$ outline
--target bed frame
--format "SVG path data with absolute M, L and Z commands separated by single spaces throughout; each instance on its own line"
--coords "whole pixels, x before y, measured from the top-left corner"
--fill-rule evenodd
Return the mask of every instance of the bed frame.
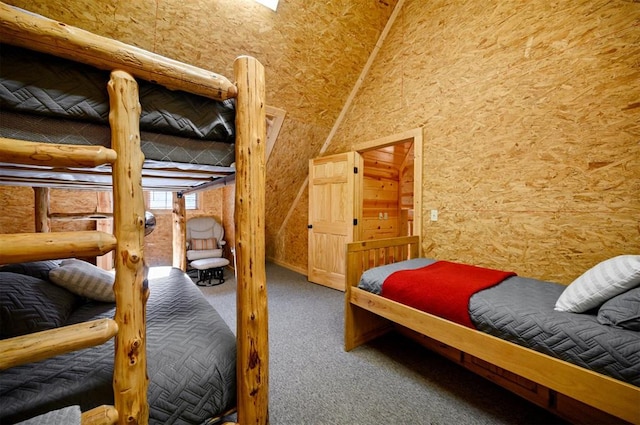
M 369 241 L 355 242 L 347 245 L 347 265 L 345 307 L 345 350 L 349 351 L 395 328 L 414 338 L 428 347 L 564 418 L 577 423 L 588 421 L 595 423 L 618 423 L 622 420 L 632 423 L 640 423 L 640 388 L 492 336 L 423 312 L 357 288 L 360 277 L 365 270 L 373 267 L 418 257 L 420 253 L 420 241 L 418 236 L 412 236 Z
M 92 231 L 0 235 L 0 262 L 5 263 L 103 255 L 115 251 L 115 278 L 116 310 L 115 317 L 4 340 L 0 342 L 0 370 L 100 344 L 115 336 L 114 382 L 114 406 L 102 406 L 82 414 L 82 422 L 89 424 L 146 424 L 148 420 L 145 327 L 145 305 L 148 294 L 143 246 L 145 215 L 141 173 L 144 158 L 140 149 L 138 88 L 134 77 L 219 100 L 236 97 L 236 190 L 235 213 L 237 270 L 237 417 L 239 423 L 268 424 L 268 358 L 267 303 L 264 253 L 265 105 L 264 68 L 256 59 L 246 56 L 238 57 L 234 64 L 234 83 L 219 75 L 113 40 L 0 3 L 0 36 L 3 42 L 74 60 L 112 71 L 109 86 L 112 148 L 45 144 L 0 138 L 0 156 L 2 162 L 59 167 L 95 167 L 101 164 L 111 164 L 114 184 L 102 190 L 113 190 L 114 207 L 113 216 L 114 234 Z M 46 182 L 37 182 L 36 188 L 36 230 L 42 230 L 47 219 Z M 184 201 L 177 200 L 174 222 L 179 235 L 174 235 L 174 247 L 184 259 L 184 244 L 177 246 L 175 241 L 183 241 Z

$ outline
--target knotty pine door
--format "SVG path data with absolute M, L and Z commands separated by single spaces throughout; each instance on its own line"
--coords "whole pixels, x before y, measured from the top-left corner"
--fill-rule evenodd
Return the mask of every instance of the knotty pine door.
M 308 281 L 345 291 L 345 282 L 346 244 L 359 239 L 359 224 L 362 220 L 362 204 L 363 182 L 362 176 L 363 162 L 361 155 L 354 151 L 310 160 L 309 183 L 309 220 L 308 243 Z

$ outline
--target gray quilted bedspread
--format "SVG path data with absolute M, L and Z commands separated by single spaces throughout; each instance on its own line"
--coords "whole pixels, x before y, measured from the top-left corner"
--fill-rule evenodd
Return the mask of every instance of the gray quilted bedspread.
M 469 304 L 469 311 L 474 323 L 479 330 L 595 371 L 640 387 L 640 333 L 599 324 L 595 314 L 558 312 L 554 310 L 555 303 L 565 287 L 559 284 L 515 276 L 507 279 L 495 287 L 483 290 L 471 297 Z
M 110 128 L 104 125 L 90 122 L 71 121 L 66 119 L 42 115 L 34 115 L 2 109 L 0 113 L 0 137 L 48 143 L 59 143 L 79 145 L 98 145 L 106 147 L 111 147 Z M 147 159 L 152 160 L 229 167 L 235 160 L 235 145 L 231 143 L 198 140 L 172 135 L 151 132 L 141 131 L 140 136 L 141 149 Z
M 109 73 L 86 65 L 8 45 L 2 45 L 0 51 L 0 136 L 4 137 L 50 143 L 110 146 L 110 130 L 108 121 L 109 103 L 107 88 Z M 220 102 L 181 91 L 172 91 L 158 85 L 138 80 L 141 109 L 140 122 L 141 147 L 146 159 L 228 167 L 234 162 L 235 148 L 235 104 L 233 99 Z
M 234 335 L 220 316 L 208 303 L 198 289 L 186 275 L 177 269 L 170 269 L 169 276 L 150 279 L 150 296 L 147 306 L 147 341 L 150 417 L 151 424 L 199 424 L 209 418 L 215 417 L 235 406 L 236 389 L 235 372 L 236 344 Z M 113 404 L 112 378 L 113 370 L 113 342 L 104 345 L 60 356 L 29 365 L 15 367 L 0 373 L 0 424 L 12 423 L 69 405 L 80 405 L 83 411 L 102 404 Z M 113 304 L 90 302 L 83 305 L 71 315 L 69 323 L 104 317 L 113 317 L 114 311 Z
M 109 72 L 64 59 L 3 44 L 0 50 L 0 105 L 3 109 L 20 111 L 97 123 L 108 124 L 109 102 L 107 87 Z M 235 106 L 233 100 L 220 102 L 181 91 L 172 91 L 156 84 L 138 80 L 140 102 L 141 106 L 140 126 L 142 130 L 207 140 L 232 143 L 234 139 Z
M 556 301 L 565 287 L 560 284 L 533 279 L 514 276 L 493 287 L 479 292 L 472 296 L 469 303 L 469 311 L 472 321 L 478 330 L 620 380 L 640 387 L 640 333 L 599 324 L 595 314 L 558 312 L 553 309 Z M 416 259 L 367 270 L 363 275 L 358 287 L 378 294 L 385 279 L 393 272 L 403 269 L 413 269 L 427 265 L 435 261 L 430 259 Z

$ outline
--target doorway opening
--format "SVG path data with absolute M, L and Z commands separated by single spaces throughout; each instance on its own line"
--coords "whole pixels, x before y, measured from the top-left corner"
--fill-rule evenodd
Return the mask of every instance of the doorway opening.
M 362 221 L 356 240 L 370 240 L 409 235 L 420 235 L 421 229 L 422 201 L 422 151 L 423 141 L 422 128 L 359 144 L 354 149 L 362 155 L 363 165 Z

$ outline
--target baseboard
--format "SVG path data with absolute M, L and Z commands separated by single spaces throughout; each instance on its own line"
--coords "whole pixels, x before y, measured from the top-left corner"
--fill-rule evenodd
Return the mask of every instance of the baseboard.
M 266 260 L 280 266 L 308 277 L 307 269 L 296 266 L 293 265 L 274 258 L 267 257 Z

